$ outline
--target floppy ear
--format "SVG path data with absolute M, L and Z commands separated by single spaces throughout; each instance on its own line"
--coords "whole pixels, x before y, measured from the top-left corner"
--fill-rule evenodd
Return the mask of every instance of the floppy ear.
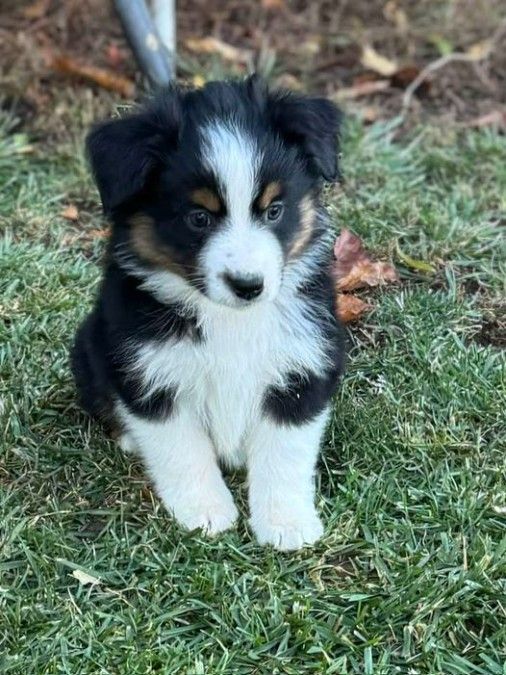
M 269 107 L 272 111 L 272 119 L 274 126 L 287 142 L 299 146 L 305 156 L 312 171 L 329 182 L 334 181 L 339 177 L 338 157 L 339 145 L 339 132 L 342 114 L 334 104 L 325 98 L 309 97 L 287 93 L 273 94 Z
M 177 91 L 172 90 L 159 97 L 151 106 L 143 111 L 121 119 L 113 120 L 97 125 L 89 134 L 86 142 L 87 152 L 105 212 L 109 213 L 143 189 L 149 176 L 157 169 L 165 152 L 176 144 L 180 117 L 179 95 Z

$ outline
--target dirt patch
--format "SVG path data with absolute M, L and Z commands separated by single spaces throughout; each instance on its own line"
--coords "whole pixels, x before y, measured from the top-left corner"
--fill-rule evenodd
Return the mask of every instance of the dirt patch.
M 260 69 L 280 83 L 331 96 L 381 76 L 364 67 L 361 58 L 366 44 L 401 68 L 420 69 L 447 53 L 486 49 L 486 42 L 506 19 L 506 6 L 502 0 L 455 0 L 402 3 L 395 0 L 322 0 L 312 3 L 295 0 L 266 1 L 234 0 L 226 3 L 215 0 L 177 2 L 179 74 L 190 81 L 197 75 L 243 74 L 250 68 Z M 5 0 L 0 11 L 0 82 L 4 96 L 2 107 L 14 111 L 20 123 L 43 138 L 64 139 L 96 118 L 111 112 L 118 103 L 118 96 L 77 80 L 68 79 L 52 70 L 49 64 L 51 54 L 65 54 L 88 65 L 107 68 L 134 81 L 140 96 L 144 86 L 111 3 L 100 0 L 50 0 L 40 3 Z M 421 98 L 415 97 L 410 112 L 412 122 L 426 120 L 464 124 L 488 114 L 506 115 L 506 26 L 487 58 L 477 63 L 449 63 L 432 74 L 429 88 Z M 371 121 L 396 115 L 400 111 L 406 83 L 394 78 L 384 87 L 345 102 L 345 107 Z M 188 39 L 212 36 L 251 54 L 250 63 L 224 63 L 219 56 L 195 53 L 187 48 Z
M 506 303 L 495 308 L 494 313 L 488 312 L 484 315 L 482 322 L 480 331 L 476 334 L 474 338 L 477 343 L 484 346 L 492 346 L 499 349 L 506 349 Z

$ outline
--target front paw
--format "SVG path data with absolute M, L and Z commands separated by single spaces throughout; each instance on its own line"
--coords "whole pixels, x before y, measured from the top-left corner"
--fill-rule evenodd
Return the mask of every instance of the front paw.
M 306 545 L 313 545 L 323 535 L 323 526 L 313 506 L 291 511 L 283 508 L 277 509 L 272 508 L 260 515 L 253 514 L 250 520 L 251 525 L 258 541 L 262 545 L 271 545 L 278 550 L 283 551 L 297 550 Z
M 193 500 L 185 498 L 177 501 L 179 502 L 165 505 L 174 516 L 180 525 L 189 530 L 202 529 L 207 535 L 214 536 L 232 527 L 237 519 L 238 515 L 238 511 L 233 501 L 231 494 L 228 492 L 220 495 L 215 495 L 211 498 L 200 495 Z

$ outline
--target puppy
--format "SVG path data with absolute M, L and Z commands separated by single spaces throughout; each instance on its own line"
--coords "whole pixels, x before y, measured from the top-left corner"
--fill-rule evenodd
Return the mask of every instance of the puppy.
M 248 472 L 250 523 L 258 541 L 286 551 L 314 543 L 323 532 L 314 504 L 314 469 L 333 394 L 343 365 L 343 341 L 334 306 L 335 295 L 330 272 L 331 242 L 328 219 L 318 199 L 322 183 L 338 178 L 337 152 L 339 112 L 328 100 L 270 91 L 255 76 L 243 82 L 213 82 L 198 90 L 168 89 L 146 107 L 125 118 L 105 122 L 92 130 L 86 144 L 105 212 L 113 223 L 102 284 L 93 310 L 77 333 L 71 362 L 83 408 L 118 434 L 121 447 L 141 453 L 160 499 L 181 525 L 216 534 L 232 526 L 239 515 L 218 465 L 245 466 Z

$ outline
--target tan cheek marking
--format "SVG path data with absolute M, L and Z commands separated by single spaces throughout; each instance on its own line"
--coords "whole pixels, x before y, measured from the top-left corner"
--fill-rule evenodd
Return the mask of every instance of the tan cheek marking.
M 281 184 L 277 181 L 268 184 L 265 188 L 261 194 L 258 199 L 258 205 L 260 209 L 265 210 L 275 198 L 280 196 L 281 192 Z
M 301 201 L 299 205 L 301 221 L 299 231 L 291 246 L 289 253 L 290 258 L 295 257 L 301 254 L 307 245 L 312 235 L 316 211 L 314 207 L 313 201 L 310 196 L 306 195 Z
M 154 222 L 148 215 L 141 213 L 137 213 L 130 218 L 131 232 L 130 236 L 132 247 L 140 258 L 150 263 L 181 275 L 183 275 L 183 269 L 174 259 L 173 251 L 168 246 L 157 243 L 153 229 Z
M 191 193 L 191 199 L 196 205 L 201 206 L 205 208 L 209 211 L 214 213 L 218 213 L 221 208 L 221 204 L 220 200 L 216 194 L 211 190 L 207 188 L 203 188 L 195 190 Z

